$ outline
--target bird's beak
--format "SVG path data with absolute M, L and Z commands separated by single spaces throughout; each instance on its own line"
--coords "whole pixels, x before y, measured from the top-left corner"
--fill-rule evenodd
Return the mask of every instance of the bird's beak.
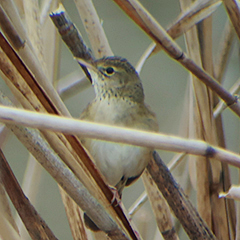
M 100 71 L 92 64 L 93 63 L 88 62 L 81 58 L 76 58 L 78 57 L 75 58 L 76 60 L 79 64 L 84 66 L 90 70 L 92 70 L 97 73 L 98 72 Z

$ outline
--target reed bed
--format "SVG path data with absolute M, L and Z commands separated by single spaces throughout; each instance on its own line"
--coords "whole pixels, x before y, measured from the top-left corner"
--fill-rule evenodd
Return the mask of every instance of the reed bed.
M 240 140 L 239 65 L 240 10 L 237 0 L 181 0 L 173 3 L 168 1 L 106 0 L 93 1 L 89 0 L 64 1 L 52 0 L 0 0 L 0 22 L 1 26 L 0 41 L 0 123 L 0 239 L 144 239 L 148 240 L 167 239 L 211 239 L 240 240 L 239 202 L 239 170 L 240 165 L 239 144 Z M 157 115 L 161 133 L 156 134 L 95 124 L 77 120 L 82 110 L 94 97 L 90 75 L 80 59 L 88 60 L 113 55 L 118 55 L 126 58 L 134 65 L 143 82 L 146 101 Z M 140 180 L 124 190 L 122 203 L 112 202 L 114 194 L 95 167 L 92 159 L 79 140 L 81 136 L 131 144 L 139 146 L 148 146 L 156 149 Z M 82 212 L 86 212 L 103 231 L 93 233 L 85 227 Z

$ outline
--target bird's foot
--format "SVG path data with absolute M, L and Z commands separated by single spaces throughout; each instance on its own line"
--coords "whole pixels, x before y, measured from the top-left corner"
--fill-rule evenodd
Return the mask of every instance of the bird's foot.
M 112 206 L 117 207 L 119 205 L 121 205 L 121 196 L 118 191 L 117 188 L 113 187 L 114 186 L 109 186 L 113 194 L 113 196 L 111 200 L 111 205 L 114 205 Z

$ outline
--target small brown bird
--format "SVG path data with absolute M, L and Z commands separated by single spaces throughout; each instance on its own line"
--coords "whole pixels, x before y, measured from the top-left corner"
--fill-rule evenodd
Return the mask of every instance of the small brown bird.
M 89 69 L 92 79 L 92 83 L 94 87 L 96 96 L 94 100 L 90 103 L 79 117 L 83 120 L 123 127 L 155 132 L 158 131 L 158 124 L 155 115 L 144 102 L 144 94 L 141 81 L 133 66 L 125 59 L 119 57 L 107 57 L 95 61 Z M 116 143 L 93 139 L 82 139 L 82 144 L 86 147 L 92 156 L 98 168 L 106 179 L 107 183 L 112 186 L 115 186 L 118 191 L 120 198 L 124 187 L 129 185 L 140 176 L 150 159 L 153 149 L 129 145 L 120 143 Z M 86 215 L 84 220 L 90 220 Z

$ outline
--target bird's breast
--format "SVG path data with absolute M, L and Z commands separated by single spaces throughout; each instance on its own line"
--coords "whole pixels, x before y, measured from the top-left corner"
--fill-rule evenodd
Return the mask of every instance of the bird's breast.
M 150 159 L 152 149 L 124 144 L 110 142 L 94 139 L 84 139 L 82 142 L 92 156 L 97 166 L 106 179 L 109 184 L 115 186 L 124 179 L 133 178 L 141 174 Z M 157 124 L 155 116 L 144 104 L 140 105 L 127 99 L 121 99 L 113 96 L 107 97 L 95 99 L 85 110 L 81 115 L 81 119 L 106 124 L 123 127 L 139 129 L 150 131 L 157 131 Z
M 123 177 L 127 179 L 133 177 L 138 176 L 146 166 L 150 157 L 151 150 L 146 148 L 128 145 L 126 144 L 116 143 L 99 140 L 92 139 L 88 139 L 84 145 L 88 149 L 102 174 L 104 175 L 107 181 L 110 185 L 115 186 L 119 183 L 122 178 Z

